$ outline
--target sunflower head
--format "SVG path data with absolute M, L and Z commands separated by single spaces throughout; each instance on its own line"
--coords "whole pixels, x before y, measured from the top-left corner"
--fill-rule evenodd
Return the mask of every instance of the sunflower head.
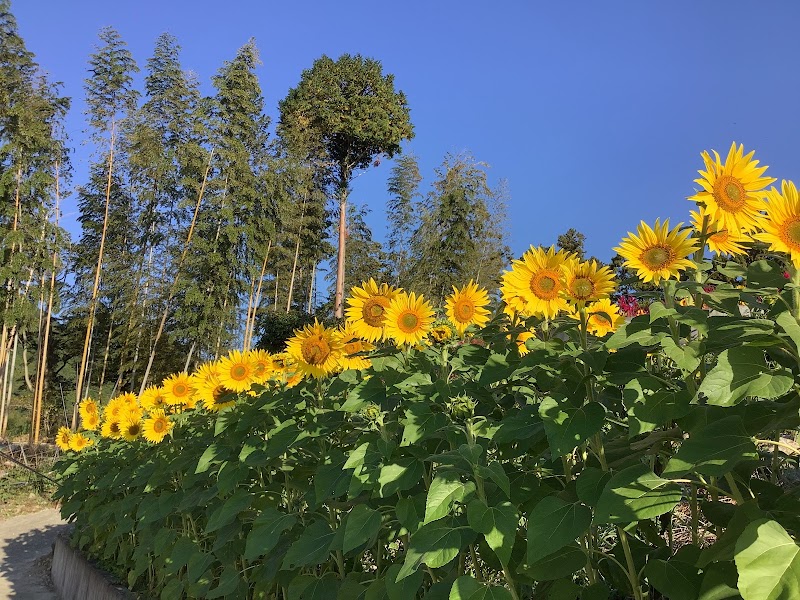
M 212 377 L 219 377 L 220 372 L 219 361 L 213 361 L 202 363 L 190 377 L 191 384 L 195 389 L 199 389 L 206 381 Z
M 516 344 L 520 356 L 526 356 L 530 351 L 526 345 L 526 341 L 536 336 L 533 331 L 527 330 L 528 331 L 523 331 L 517 334 L 514 340 Z
M 617 305 L 613 304 L 609 298 L 604 298 L 586 306 L 587 324 L 587 332 L 598 337 L 603 337 L 609 333 L 616 331 L 617 328 L 625 322 L 625 317 L 621 314 Z M 579 310 L 575 310 L 570 316 L 575 319 L 580 320 Z
M 752 236 L 756 240 L 768 243 L 770 251 L 786 252 L 796 268 L 800 268 L 800 199 L 797 188 L 793 182 L 784 180 L 781 184 L 781 190 L 780 194 L 774 187 L 767 192 L 766 213 L 766 219 L 762 219 L 761 226 L 763 231 Z
M 657 218 L 654 229 L 642 221 L 637 229 L 637 234 L 629 233 L 614 250 L 625 259 L 624 265 L 636 270 L 638 277 L 645 282 L 652 282 L 657 285 L 660 281 L 679 277 L 680 272 L 694 265 L 688 257 L 697 250 L 696 240 L 690 237 L 691 229 L 681 230 L 682 222 L 670 231 L 668 218 L 663 224 Z
M 94 443 L 92 439 L 89 438 L 80 432 L 76 432 L 71 436 L 69 444 L 69 448 L 74 451 L 79 452 L 90 446 Z
M 706 242 L 710 250 L 718 255 L 728 255 L 737 256 L 744 255 L 746 251 L 741 244 L 746 243 L 749 239 L 738 230 L 715 229 L 710 225 L 711 221 L 703 208 L 698 211 L 690 211 L 692 218 L 692 226 L 700 236 L 706 235 Z
M 56 444 L 60 450 L 65 451 L 70 450 L 70 442 L 73 434 L 69 428 L 63 426 L 59 428 L 56 437 Z
M 342 355 L 339 361 L 340 367 L 344 370 L 360 370 L 368 368 L 371 364 L 370 358 L 363 356 L 357 356 L 355 355 L 373 350 L 375 346 L 359 337 L 356 333 L 351 322 L 347 321 L 339 329 L 337 333 L 342 344 Z
M 547 249 L 532 246 L 523 255 L 521 259 L 513 261 L 511 270 L 502 275 L 501 292 L 503 299 L 509 307 L 526 316 L 540 315 L 552 320 L 560 311 L 568 309 L 568 305 L 563 293 L 564 287 L 563 266 L 572 256 L 563 250 L 556 251 L 554 245 Z
M 609 266 L 600 266 L 595 260 L 585 261 L 579 261 L 575 259 L 566 262 L 563 267 L 565 282 L 565 293 L 570 302 L 578 306 L 583 306 L 588 302 L 596 301 L 608 296 L 615 289 L 614 275 Z
M 467 328 L 472 325 L 481 328 L 488 322 L 490 313 L 485 307 L 489 305 L 488 291 L 484 288 L 479 288 L 475 281 L 471 280 L 463 288 L 459 289 L 453 286 L 453 293 L 446 300 L 446 314 L 460 335 L 464 334 Z
M 142 421 L 139 415 L 129 414 L 120 422 L 120 427 L 121 437 L 130 442 L 135 440 L 142 434 Z
M 362 283 L 361 287 L 352 287 L 350 296 L 347 301 L 348 307 L 345 312 L 346 319 L 351 323 L 356 334 L 363 339 L 370 342 L 378 341 L 384 338 L 384 325 L 385 313 L 392 299 L 398 295 L 402 290 L 383 283 L 379 285 L 371 277 L 370 280 Z
M 745 155 L 742 145 L 737 146 L 734 141 L 723 164 L 717 151 L 713 151 L 714 157 L 705 151 L 701 154 L 706 169 L 698 171 L 702 178 L 694 180 L 703 189 L 689 198 L 705 207 L 714 230 L 739 231 L 751 231 L 756 229 L 759 214 L 763 207 L 762 201 L 764 188 L 774 182 L 775 178 L 763 177 L 767 167 L 758 167 L 759 161 L 753 159 L 754 151 Z
M 184 372 L 176 374 L 173 374 L 163 380 L 162 386 L 166 403 L 173 406 L 181 406 L 188 403 L 194 391 L 188 374 Z
M 218 379 L 226 388 L 238 392 L 246 392 L 255 381 L 257 366 L 250 353 L 245 353 L 238 350 L 234 350 L 226 357 L 219 361 L 219 370 Z
M 142 393 L 139 399 L 141 405 L 145 410 L 150 411 L 163 408 L 168 404 L 167 401 L 164 389 L 160 386 L 150 386 Z
M 112 439 L 120 439 L 122 436 L 121 421 L 116 418 L 105 418 L 101 427 L 101 433 L 102 437 Z
M 338 370 L 340 360 L 343 354 L 343 343 L 335 330 L 324 326 L 315 319 L 314 324 L 295 331 L 295 335 L 288 340 L 286 351 L 297 371 L 318 378 L 324 377 Z
M 83 429 L 90 431 L 95 431 L 99 428 L 100 424 L 100 415 L 96 412 L 88 412 L 90 413 L 81 414 L 81 424 Z
M 418 296 L 413 292 L 408 295 L 404 292 L 397 295 L 390 304 L 385 316 L 385 326 L 386 336 L 392 340 L 398 346 L 411 346 L 421 343 L 428 333 L 433 321 L 434 311 L 422 295 Z
M 271 378 L 274 368 L 272 356 L 265 350 L 261 349 L 257 349 L 249 352 L 250 358 L 255 366 L 255 371 L 253 377 L 255 383 L 262 384 Z
M 206 381 L 198 391 L 198 399 L 202 401 L 205 408 L 213 412 L 218 412 L 221 410 L 235 405 L 238 395 L 238 393 L 228 388 L 216 378 L 212 377 Z
M 439 323 L 431 328 L 428 336 L 433 342 L 442 343 L 450 340 L 453 336 L 453 327 L 448 323 Z
M 163 410 L 156 409 L 150 413 L 148 417 L 142 422 L 142 434 L 145 439 L 152 443 L 160 443 L 170 432 L 173 426 L 172 422 Z

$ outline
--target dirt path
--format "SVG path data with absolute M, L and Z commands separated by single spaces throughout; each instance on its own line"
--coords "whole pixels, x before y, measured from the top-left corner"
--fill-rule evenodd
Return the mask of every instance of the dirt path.
M 58 596 L 49 586 L 49 561 L 47 557 L 51 553 L 53 541 L 58 534 L 68 532 L 70 527 L 61 519 L 59 511 L 55 509 L 48 509 L 39 512 L 23 515 L 0 521 L 0 599 L 29 600 L 58 600 Z

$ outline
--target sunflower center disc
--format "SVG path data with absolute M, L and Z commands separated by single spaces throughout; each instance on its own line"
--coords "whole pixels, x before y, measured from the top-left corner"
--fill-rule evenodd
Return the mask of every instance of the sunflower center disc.
M 225 391 L 225 389 L 222 385 L 218 385 L 213 389 L 211 394 L 214 401 L 216 403 L 220 400 L 223 395 Z
M 661 246 L 654 246 L 645 251 L 642 255 L 642 262 L 644 262 L 648 268 L 652 270 L 661 269 L 668 265 L 671 260 L 671 253 L 668 248 Z
M 714 187 L 713 195 L 720 208 L 725 211 L 734 213 L 739 211 L 744 205 L 746 200 L 746 192 L 741 182 L 736 178 L 729 176 L 722 176 Z
M 455 311 L 456 315 L 461 322 L 465 322 L 471 320 L 475 312 L 474 305 L 470 302 L 462 300 L 457 306 Z
M 796 249 L 800 249 L 800 220 L 795 220 L 788 223 L 785 227 L 785 235 L 787 244 Z
M 359 341 L 352 340 L 344 344 L 344 350 L 347 355 L 351 355 L 357 353 L 361 351 Z
M 231 377 L 236 380 L 241 380 L 245 379 L 247 374 L 247 368 L 243 365 L 235 365 L 231 370 Z
M 161 419 L 158 419 L 154 421 L 153 426 L 153 431 L 156 433 L 162 433 L 165 429 L 165 425 L 162 421 Z
M 173 388 L 173 393 L 176 397 L 180 397 L 185 395 L 187 394 L 188 390 L 187 386 L 183 384 L 176 384 Z
M 585 278 L 575 279 L 572 288 L 574 296 L 579 299 L 585 299 L 591 296 L 594 291 L 594 283 L 589 279 Z
M 362 312 L 363 320 L 369 325 L 375 327 L 381 327 L 383 324 L 385 307 L 381 301 L 377 297 L 373 297 L 365 302 Z
M 399 320 L 399 324 L 400 328 L 406 333 L 410 333 L 414 332 L 418 327 L 419 323 L 419 319 L 416 314 L 410 313 L 404 313 Z
M 304 359 L 308 364 L 317 365 L 324 363 L 330 354 L 330 349 L 326 341 L 321 338 L 311 338 L 304 341 L 302 348 L 302 354 Z
M 556 297 L 558 293 L 558 276 L 550 272 L 536 274 L 531 280 L 530 285 L 531 291 L 538 297 L 546 300 L 550 300 Z

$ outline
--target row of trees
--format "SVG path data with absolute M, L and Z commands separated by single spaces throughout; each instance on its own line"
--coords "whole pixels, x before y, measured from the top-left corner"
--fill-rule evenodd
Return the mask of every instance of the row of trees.
M 4 435 L 11 407 L 24 405 L 33 441 L 38 440 L 42 405 L 51 407 L 50 419 L 69 411 L 77 398 L 140 390 L 167 375 L 236 347 L 251 347 L 270 336 L 270 315 L 295 312 L 340 317 L 346 288 L 370 276 L 421 291 L 438 301 L 449 293 L 451 285 L 472 278 L 492 287 L 509 258 L 504 235 L 505 187 L 490 188 L 485 165 L 466 154 L 447 155 L 425 193 L 416 157 L 400 155 L 391 171 L 386 208 L 390 233 L 385 245 L 375 239 L 366 222 L 367 207 L 353 205 L 348 198 L 357 175 L 381 158 L 399 155 L 402 142 L 414 136 L 406 100 L 376 60 L 350 55 L 318 59 L 279 105 L 279 117 L 273 129 L 255 71 L 260 59 L 252 39 L 212 77 L 213 95 L 202 95 L 197 77 L 181 68 L 179 42 L 169 34 L 161 34 L 145 67 L 143 90 L 133 84 L 138 65 L 115 29 L 103 29 L 89 65 L 85 88 L 91 162 L 86 179 L 73 188 L 79 210 L 80 236 L 73 242 L 59 224 L 59 204 L 70 184 L 69 145 L 62 124 L 70 103 L 40 69 L 18 33 L 8 0 L 0 0 L 0 307 L 2 311 L 0 435 Z M 316 289 L 321 265 L 332 274 L 328 290 Z

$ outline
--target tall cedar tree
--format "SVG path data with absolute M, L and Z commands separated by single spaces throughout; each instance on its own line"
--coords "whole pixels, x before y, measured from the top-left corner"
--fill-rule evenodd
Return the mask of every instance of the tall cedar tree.
M 133 74 L 139 70 L 125 43 L 114 29 L 109 27 L 101 30 L 99 34 L 101 45 L 89 58 L 89 77 L 85 82 L 87 112 L 90 131 L 97 150 L 98 159 L 90 168 L 90 181 L 79 192 L 80 219 L 83 233 L 76 255 L 76 313 L 87 315 L 86 330 L 76 386 L 76 399 L 82 399 L 92 340 L 107 342 L 113 331 L 99 329 L 93 332 L 98 305 L 104 296 L 108 301 L 104 306 L 109 312 L 114 308 L 111 302 L 122 289 L 127 292 L 130 285 L 129 268 L 126 261 L 130 259 L 130 231 L 118 231 L 119 226 L 129 227 L 132 222 L 131 201 L 122 170 L 115 167 L 115 154 L 122 145 L 117 142 L 124 129 L 124 121 L 136 107 L 138 93 L 133 87 Z M 89 264 L 80 264 L 81 257 L 87 260 L 93 254 L 97 255 L 93 269 Z M 113 316 L 105 320 L 105 328 L 111 327 Z M 108 245 L 106 239 L 110 233 L 113 237 Z M 107 357 L 106 351 L 94 354 Z M 77 423 L 73 410 L 73 427 Z M 105 293 L 99 288 L 102 280 Z
M 394 88 L 394 78 L 392 74 L 383 75 L 380 61 L 356 55 L 345 54 L 335 61 L 324 55 L 313 63 L 312 67 L 302 73 L 300 83 L 279 103 L 280 113 L 278 132 L 288 146 L 313 161 L 322 174 L 338 210 L 338 247 L 334 313 L 337 318 L 341 318 L 345 279 L 346 241 L 346 210 L 350 186 L 355 173 L 359 170 L 368 168 L 379 155 L 391 157 L 401 151 L 400 142 L 414 137 L 405 95 Z
M 386 208 L 386 213 L 389 231 L 387 237 L 388 260 L 391 267 L 391 281 L 395 286 L 408 287 L 408 275 L 410 264 L 412 235 L 419 225 L 420 208 L 417 201 L 422 198 L 418 188 L 422 180 L 416 156 L 412 154 L 402 156 L 397 159 L 388 182 L 389 197 Z
M 258 276 L 274 231 L 275 209 L 273 198 L 269 191 L 271 154 L 268 139 L 269 118 L 264 115 L 264 101 L 255 70 L 259 62 L 258 51 L 253 39 L 237 51 L 234 60 L 225 63 L 213 80 L 217 93 L 211 104 L 211 142 L 215 151 L 214 174 L 201 209 L 197 231 L 187 259 L 187 276 L 182 282 L 177 319 L 185 324 L 187 336 L 196 344 L 203 355 L 216 355 L 233 340 L 242 326 L 245 309 L 242 305 L 253 280 Z
M 493 191 L 488 184 L 485 164 L 477 162 L 470 154 L 448 155 L 437 172 L 437 177 L 428 196 L 427 208 L 421 214 L 421 222 L 413 237 L 413 264 L 409 287 L 423 293 L 440 305 L 451 292 L 453 286 L 461 286 L 471 279 L 492 289 L 496 288 L 502 270 L 507 263 L 509 251 L 505 242 L 504 225 L 504 190 Z

